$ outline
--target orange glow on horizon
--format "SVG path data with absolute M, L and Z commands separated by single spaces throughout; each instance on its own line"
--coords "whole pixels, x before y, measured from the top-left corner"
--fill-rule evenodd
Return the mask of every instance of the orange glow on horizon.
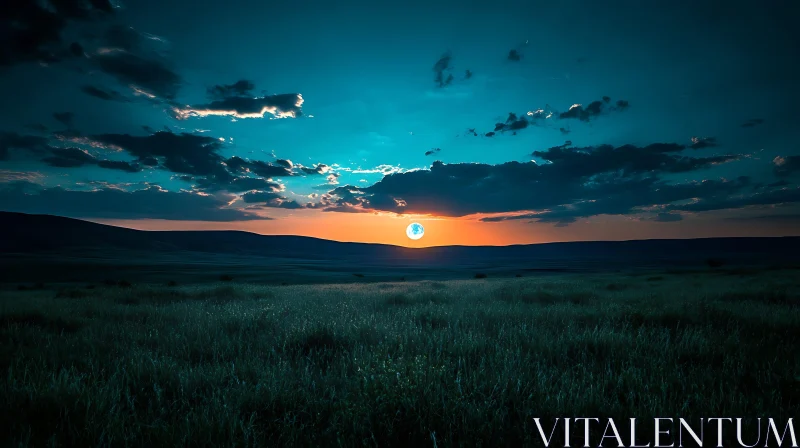
M 385 213 L 345 213 L 310 211 L 294 211 L 286 217 L 277 217 L 273 220 L 224 222 L 148 220 L 92 220 L 97 222 L 143 230 L 239 230 L 268 235 L 290 235 L 305 236 L 345 242 L 358 242 L 388 244 L 409 247 L 423 247 L 449 245 L 502 245 L 519 244 L 519 233 L 497 232 L 497 227 L 474 219 L 443 218 L 418 215 L 396 215 Z M 413 222 L 418 222 L 425 227 L 425 235 L 419 240 L 410 240 L 406 234 L 406 227 Z M 527 242 L 539 242 L 532 239 Z
M 673 223 L 642 222 L 630 217 L 608 216 L 579 221 L 564 227 L 541 223 L 530 223 L 526 220 L 495 222 L 480 222 L 479 217 L 447 218 L 416 215 L 394 215 L 390 214 L 321 212 L 314 210 L 288 210 L 276 209 L 271 220 L 224 222 L 193 221 L 90 219 L 94 222 L 142 230 L 236 230 L 268 235 L 286 235 L 305 236 L 337 241 L 388 244 L 409 247 L 424 247 L 454 245 L 506 245 L 569 241 L 693 238 L 736 236 L 765 236 L 800 235 L 790 222 L 769 226 L 719 221 L 711 216 Z M 411 240 L 406 235 L 406 226 L 417 221 L 425 227 L 425 236 L 419 240 Z

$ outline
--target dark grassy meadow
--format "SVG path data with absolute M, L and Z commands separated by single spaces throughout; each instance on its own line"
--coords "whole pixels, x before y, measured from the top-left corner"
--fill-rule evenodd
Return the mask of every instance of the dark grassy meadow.
M 391 283 L 268 286 L 230 281 L 199 285 L 42 285 L 3 290 L 0 299 L 0 446 L 539 446 L 541 442 L 532 418 L 579 417 L 651 418 L 656 417 L 795 417 L 800 405 L 800 283 L 797 269 L 747 270 L 707 270 L 693 272 L 569 275 Z

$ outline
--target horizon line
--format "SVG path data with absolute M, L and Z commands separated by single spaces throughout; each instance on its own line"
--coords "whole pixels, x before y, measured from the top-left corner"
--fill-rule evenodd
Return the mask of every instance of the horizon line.
M 606 242 L 613 243 L 659 241 L 683 241 L 737 239 L 767 239 L 790 238 L 800 238 L 800 235 L 756 236 L 734 236 L 712 237 L 680 238 L 669 238 L 618 239 L 592 240 L 552 241 L 536 243 L 525 243 L 501 245 L 484 244 L 480 245 L 459 244 L 449 245 L 438 245 L 417 247 L 386 243 L 353 241 L 330 239 L 311 236 L 292 234 L 266 234 L 243 230 L 199 230 L 195 229 L 175 230 L 160 230 L 138 229 L 121 225 L 117 225 L 94 221 L 94 219 L 105 220 L 122 218 L 81 218 L 44 213 L 29 213 L 0 210 L 0 214 L 4 213 L 19 215 L 49 217 L 79 221 L 104 226 L 140 232 L 157 233 L 218 233 L 222 232 L 231 233 L 241 233 L 264 237 L 287 238 L 299 238 L 337 243 L 395 247 L 409 249 L 459 248 L 460 247 L 475 248 L 487 247 L 496 248 L 502 248 L 579 243 L 601 243 Z M 161 219 L 161 221 L 168 221 L 181 222 L 181 220 L 167 220 Z M 132 222 L 137 219 L 127 219 Z

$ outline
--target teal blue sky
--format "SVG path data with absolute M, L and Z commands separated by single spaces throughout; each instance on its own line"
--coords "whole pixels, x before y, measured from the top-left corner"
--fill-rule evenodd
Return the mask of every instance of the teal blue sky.
M 793 3 L 722 2 L 538 1 L 316 2 L 120 1 L 93 7 L 74 1 L 88 12 L 83 17 L 49 7 L 60 19 L 56 39 L 43 39 L 45 26 L 20 13 L 18 19 L 34 37 L 34 47 L 13 46 L 0 55 L 0 83 L 5 106 L 0 111 L 0 209 L 103 219 L 182 219 L 168 210 L 170 203 L 130 201 L 130 210 L 107 206 L 105 192 L 132 194 L 150 189 L 191 196 L 199 205 L 191 220 L 232 222 L 284 216 L 286 210 L 409 214 L 480 219 L 488 225 L 513 219 L 566 227 L 578 220 L 610 215 L 675 224 L 707 212 L 724 212 L 718 219 L 751 219 L 763 226 L 795 219 L 800 198 L 796 183 L 800 172 L 798 64 L 798 7 Z M 204 116 L 195 112 L 232 99 L 281 103 L 276 114 Z M 196 160 L 174 159 L 170 152 L 179 141 Z M 152 135 L 169 133 L 176 138 L 154 151 Z M 256 162 L 278 170 L 289 161 L 286 174 L 258 171 Z M 253 188 L 232 188 L 239 176 L 253 182 Z M 436 82 L 436 61 L 441 62 L 443 83 Z M 226 93 L 211 94 L 214 86 L 230 86 Z M 670 149 L 653 149 L 652 144 L 674 144 Z M 58 152 L 69 147 L 86 154 Z M 239 170 L 230 158 L 244 159 Z

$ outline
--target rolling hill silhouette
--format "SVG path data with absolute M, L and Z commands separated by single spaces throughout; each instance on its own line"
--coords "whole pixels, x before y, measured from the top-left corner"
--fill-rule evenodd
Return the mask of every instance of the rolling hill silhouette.
M 0 265 L 7 271 L 3 278 L 22 273 L 22 266 L 48 265 L 51 271 L 57 263 L 97 267 L 100 262 L 145 265 L 150 263 L 188 265 L 199 263 L 255 267 L 268 266 L 272 274 L 295 269 L 315 269 L 323 276 L 326 272 L 388 269 L 393 268 L 424 269 L 463 274 L 464 269 L 515 271 L 599 271 L 631 268 L 703 266 L 708 258 L 724 259 L 726 264 L 779 264 L 800 262 L 800 237 L 750 238 L 723 238 L 575 242 L 504 246 L 445 246 L 425 248 L 408 248 L 390 245 L 340 242 L 302 236 L 271 236 L 238 231 L 141 231 L 57 216 L 0 212 Z
M 800 248 L 800 237 L 750 238 L 718 238 L 575 242 L 503 246 L 445 246 L 415 249 L 381 244 L 339 242 L 303 236 L 271 236 L 239 231 L 142 231 L 56 216 L 0 212 L 0 249 L 4 252 L 62 252 L 89 249 L 112 251 L 129 250 L 162 252 L 183 251 L 271 256 L 334 259 L 355 256 L 386 258 L 421 258 L 413 254 L 437 258 L 495 256 L 510 257 L 609 258 L 628 257 L 669 258 L 690 258 L 698 256 L 745 255 L 767 255 L 784 259 L 794 259 Z

